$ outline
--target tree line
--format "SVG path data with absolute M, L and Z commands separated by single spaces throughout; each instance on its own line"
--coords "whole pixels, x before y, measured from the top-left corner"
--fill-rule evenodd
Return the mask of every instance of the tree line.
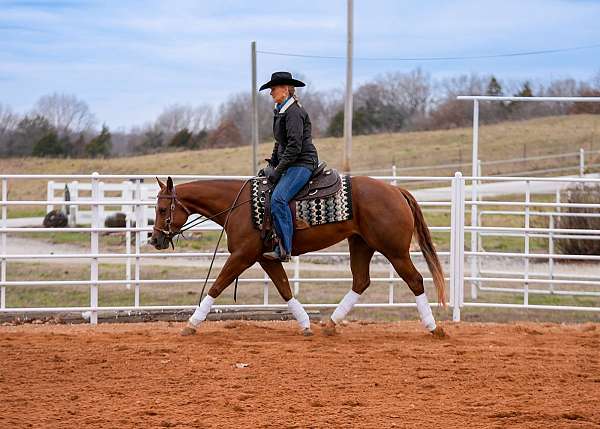
M 17 114 L 8 106 L 0 103 L 0 157 L 38 156 L 43 157 L 103 157 L 157 152 L 171 150 L 233 147 L 249 144 L 251 137 L 251 95 L 249 91 L 232 95 L 216 109 L 209 104 L 187 105 L 175 104 L 165 107 L 156 119 L 141 126 L 133 126 L 127 131 L 111 131 L 105 123 L 97 128 L 98 121 L 86 102 L 73 95 L 53 94 L 42 96 L 29 113 Z M 493 75 L 462 75 L 435 80 L 420 68 L 406 72 L 395 72 L 379 76 L 359 86 L 354 92 L 353 133 L 357 135 L 409 131 L 443 129 L 468 126 L 472 123 L 472 104 L 456 100 L 457 95 L 573 96 L 600 96 L 600 73 L 588 80 L 576 80 L 571 78 L 555 79 L 545 84 L 531 80 L 519 81 L 503 80 Z M 600 114 L 600 103 L 532 103 L 505 102 L 501 103 L 482 103 L 480 107 L 481 123 L 490 123 L 544 116 L 585 113 Z M 309 113 L 315 137 L 342 136 L 344 115 L 342 90 L 318 91 L 309 85 L 296 93 Z M 272 139 L 272 102 L 268 93 L 260 93 L 258 97 L 259 135 L 263 142 Z

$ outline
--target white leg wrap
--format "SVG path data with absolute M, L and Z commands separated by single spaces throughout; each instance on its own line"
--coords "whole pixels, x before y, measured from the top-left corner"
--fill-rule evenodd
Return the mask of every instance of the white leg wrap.
M 436 329 L 436 325 L 435 320 L 433 316 L 432 311 L 425 293 L 422 294 L 416 297 L 416 302 L 419 315 L 420 316 L 422 325 L 429 331 L 432 331 Z
M 350 290 L 344 297 L 340 302 L 331 316 L 332 321 L 337 324 L 342 321 L 358 301 L 360 297 L 360 295 L 354 291 Z
M 214 303 L 214 298 L 207 294 L 203 299 L 200 304 L 196 309 L 192 316 L 189 319 L 190 324 L 197 326 L 205 320 L 211 308 Z
M 296 298 L 291 298 L 287 303 L 288 308 L 295 318 L 302 329 L 310 328 L 310 320 L 308 315 L 301 304 Z

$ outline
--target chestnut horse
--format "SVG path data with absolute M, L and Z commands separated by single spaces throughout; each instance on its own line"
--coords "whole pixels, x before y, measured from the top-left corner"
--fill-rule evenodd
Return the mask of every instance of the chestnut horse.
M 435 322 L 423 285 L 423 278 L 412 263 L 409 253 L 412 236 L 415 235 L 430 270 L 437 293 L 438 304 L 445 305 L 444 273 L 432 242 L 429 230 L 417 201 L 407 190 L 367 177 L 351 177 L 353 214 L 352 220 L 315 226 L 296 231 L 293 238 L 293 256 L 322 249 L 347 239 L 349 244 L 350 262 L 353 279 L 352 288 L 342 300 L 326 324 L 324 334 L 335 333 L 335 325 L 343 319 L 370 284 L 369 266 L 374 252 L 378 251 L 386 257 L 414 294 L 423 326 L 434 335 L 443 336 L 444 332 Z M 306 336 L 312 334 L 307 314 L 299 302 L 293 296 L 282 262 L 269 260 L 262 257 L 264 251 L 260 233 L 252 224 L 249 183 L 239 180 L 204 180 L 175 185 L 169 176 L 166 184 L 157 179 L 160 186 L 157 203 L 154 229 L 150 242 L 156 249 L 166 249 L 174 236 L 180 233 L 190 214 L 198 214 L 212 219 L 224 228 L 227 235 L 227 244 L 230 254 L 215 281 L 180 334 L 193 335 L 197 326 L 204 320 L 215 300 L 240 274 L 257 262 L 269 276 Z

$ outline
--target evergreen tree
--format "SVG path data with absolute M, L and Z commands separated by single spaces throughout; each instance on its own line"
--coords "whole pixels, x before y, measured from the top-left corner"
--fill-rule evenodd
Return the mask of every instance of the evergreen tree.
M 344 110 L 339 110 L 332 118 L 327 128 L 326 133 L 327 136 L 336 137 L 341 137 L 343 134 L 344 114 Z
M 193 135 L 190 143 L 190 148 L 197 149 L 207 146 L 208 142 L 208 138 L 209 134 L 208 130 L 205 128 L 201 130 L 197 133 L 198 134 Z
M 98 157 L 105 157 L 109 155 L 112 147 L 111 134 L 108 127 L 104 124 L 100 133 L 89 142 L 85 146 L 85 151 L 86 155 L 93 158 Z
M 18 124 L 13 137 L 8 143 L 7 154 L 9 156 L 28 156 L 32 154 L 33 148 L 34 145 L 45 136 L 49 134 L 53 129 L 47 119 L 38 115 L 34 117 L 24 117 Z
M 164 132 L 158 129 L 154 128 L 150 129 L 144 133 L 143 140 L 140 146 L 141 149 L 144 153 L 153 152 L 162 147 L 164 140 Z
M 65 138 L 59 138 L 56 131 L 53 129 L 45 135 L 39 140 L 34 144 L 32 151 L 32 155 L 38 157 L 64 157 L 66 154 L 66 143 Z
M 533 96 L 533 92 L 531 88 L 530 83 L 529 81 L 525 81 L 522 85 L 521 89 L 515 94 L 515 96 L 524 97 L 531 97 Z
M 486 95 L 493 96 L 499 96 L 503 95 L 503 93 L 501 85 L 497 79 L 493 76 L 492 76 L 488 84 L 486 92 Z
M 169 142 L 169 147 L 173 147 L 177 148 L 190 146 L 192 142 L 192 135 L 187 128 L 183 128 L 183 129 L 177 132 L 172 138 Z

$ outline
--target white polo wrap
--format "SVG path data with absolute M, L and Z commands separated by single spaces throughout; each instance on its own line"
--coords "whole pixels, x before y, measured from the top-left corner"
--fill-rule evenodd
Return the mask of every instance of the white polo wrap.
M 360 295 L 354 291 L 350 290 L 343 298 L 340 302 L 331 316 L 332 321 L 337 324 L 342 321 L 351 310 L 358 301 L 360 297 Z
M 419 316 L 420 316 L 422 325 L 429 331 L 435 330 L 436 326 L 435 320 L 433 316 L 432 311 L 425 293 L 415 297 Z
M 206 295 L 191 317 L 190 316 L 189 321 L 192 325 L 197 326 L 206 319 L 209 312 L 214 303 L 215 299 L 209 295 Z
M 304 309 L 301 304 L 296 298 L 291 298 L 287 303 L 288 308 L 295 318 L 302 329 L 306 329 L 310 327 L 310 320 L 308 315 Z

